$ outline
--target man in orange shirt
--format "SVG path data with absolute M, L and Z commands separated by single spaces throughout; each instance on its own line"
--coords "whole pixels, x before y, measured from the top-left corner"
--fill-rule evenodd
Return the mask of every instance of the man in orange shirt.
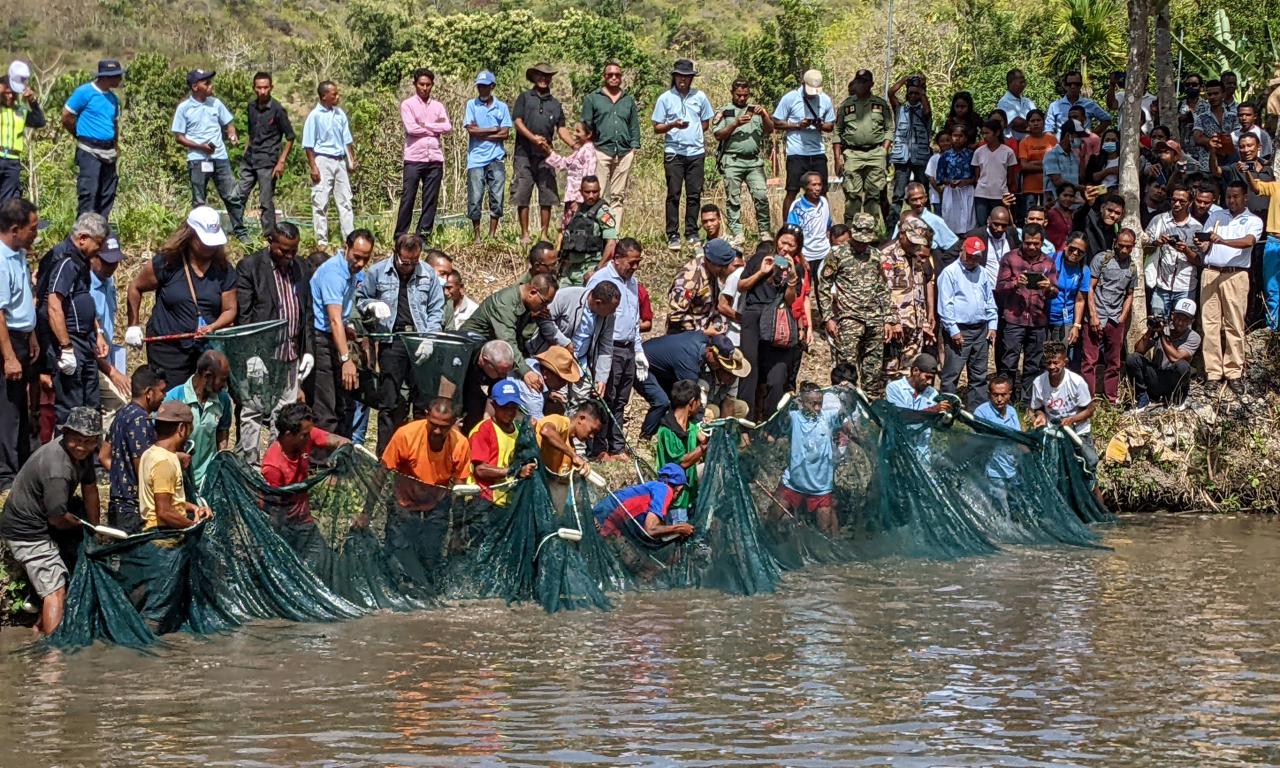
M 433 588 L 435 571 L 440 564 L 444 540 L 447 535 L 452 485 L 467 482 L 471 468 L 471 452 L 468 440 L 457 427 L 453 403 L 448 398 L 437 398 L 431 402 L 426 417 L 409 422 L 398 429 L 387 444 L 382 457 L 383 466 L 397 474 L 395 486 L 395 508 L 390 512 L 386 525 L 386 549 L 403 577 L 418 586 Z

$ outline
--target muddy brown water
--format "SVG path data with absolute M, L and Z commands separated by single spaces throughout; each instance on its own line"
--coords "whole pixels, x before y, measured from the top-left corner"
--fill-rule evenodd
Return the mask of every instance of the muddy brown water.
M 612 612 L 546 615 L 535 607 L 474 603 L 412 615 L 378 615 L 338 625 L 256 624 L 230 635 L 204 639 L 181 636 L 152 656 L 102 645 L 77 654 L 37 657 L 11 653 L 29 638 L 24 630 L 0 633 L 0 766 L 89 765 L 343 766 L 596 765 L 978 766 L 1280 764 L 1280 522 L 1270 519 L 1194 519 L 1131 518 L 1105 534 L 1114 551 L 1024 549 L 950 562 L 892 560 L 792 573 L 777 594 L 742 599 L 696 591 L 625 595 Z

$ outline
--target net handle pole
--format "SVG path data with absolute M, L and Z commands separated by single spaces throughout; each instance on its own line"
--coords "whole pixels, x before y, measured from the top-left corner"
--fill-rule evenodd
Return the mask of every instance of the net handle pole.
M 143 343 L 147 344 L 165 342 L 179 341 L 195 339 L 200 335 L 195 332 L 187 332 L 182 333 L 143 337 Z
M 645 481 L 637 455 L 627 439 L 621 423 L 608 406 L 603 397 L 594 395 L 596 383 L 588 371 L 583 370 L 583 374 L 593 394 L 593 398 L 607 415 L 617 430 L 627 453 L 631 457 L 638 481 L 642 483 Z

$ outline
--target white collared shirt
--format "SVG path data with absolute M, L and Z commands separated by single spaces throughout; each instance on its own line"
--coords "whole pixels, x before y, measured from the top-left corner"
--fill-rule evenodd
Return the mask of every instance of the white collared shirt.
M 1252 235 L 1257 241 L 1262 239 L 1264 230 L 1263 220 L 1246 209 L 1228 220 L 1220 220 L 1217 224 L 1216 233 L 1225 240 L 1232 240 Z M 1238 248 L 1215 243 L 1210 249 L 1204 261 L 1206 267 L 1217 268 L 1249 268 L 1251 261 L 1252 247 Z

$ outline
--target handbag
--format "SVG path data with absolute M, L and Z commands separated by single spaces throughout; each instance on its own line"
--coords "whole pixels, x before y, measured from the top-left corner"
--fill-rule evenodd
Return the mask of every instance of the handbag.
M 796 345 L 798 338 L 798 324 L 785 300 L 785 292 L 780 291 L 778 298 L 772 308 L 761 315 L 760 322 L 760 340 L 780 349 L 790 349 Z

